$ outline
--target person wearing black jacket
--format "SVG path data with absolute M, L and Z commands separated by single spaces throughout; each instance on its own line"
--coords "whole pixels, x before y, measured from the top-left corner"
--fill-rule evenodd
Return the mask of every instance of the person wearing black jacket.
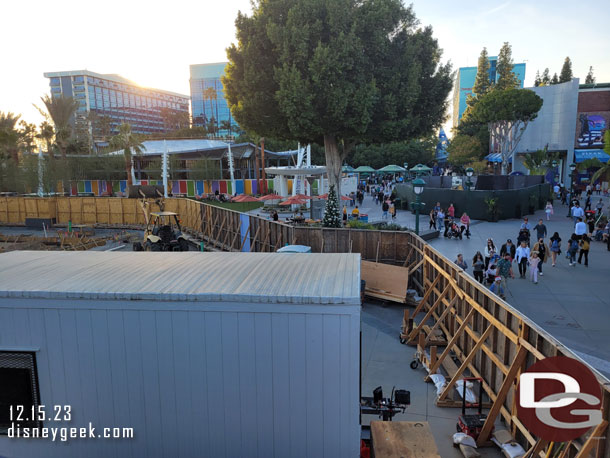
M 500 256 L 503 258 L 505 254 L 509 254 L 512 261 L 515 257 L 516 252 L 516 248 L 511 239 L 508 239 L 506 243 L 502 245 L 500 252 Z

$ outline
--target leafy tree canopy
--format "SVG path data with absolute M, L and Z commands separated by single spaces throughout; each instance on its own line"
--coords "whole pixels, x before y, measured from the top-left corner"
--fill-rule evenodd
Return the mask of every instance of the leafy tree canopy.
M 559 83 L 562 83 L 571 81 L 573 77 L 572 67 L 572 63 L 569 57 L 566 57 L 559 76 Z
M 378 169 L 390 164 L 394 164 L 402 166 L 405 162 L 412 166 L 418 163 L 429 164 L 433 162 L 435 153 L 436 145 L 438 141 L 435 137 L 428 137 L 424 139 L 399 142 L 395 142 L 383 144 L 362 144 L 355 147 L 352 154 L 347 159 L 348 163 L 353 167 L 368 166 Z
M 238 43 L 227 49 L 229 61 L 223 81 L 228 102 L 238 125 L 261 136 L 312 143 L 324 144 L 330 184 L 340 185 L 339 179 L 342 161 L 356 143 L 401 140 L 430 134 L 443 123 L 452 84 L 451 64 L 441 64 L 441 52 L 430 27 L 420 28 L 411 7 L 405 8 L 399 0 L 360 1 L 354 0 L 260 0 L 254 3 L 252 16 L 238 15 L 236 22 Z
M 512 57 L 512 46 L 506 41 L 501 48 L 498 57 L 496 66 L 497 80 L 495 87 L 500 90 L 515 88 L 519 87 L 519 79 L 513 71 L 514 63 Z
M 585 79 L 585 84 L 595 84 L 596 80 L 593 74 L 593 67 L 591 66 L 590 65 L 589 70 Z
M 453 166 L 462 166 L 481 160 L 481 142 L 475 137 L 467 135 L 463 135 L 457 134 L 452 140 L 448 148 L 449 160 Z

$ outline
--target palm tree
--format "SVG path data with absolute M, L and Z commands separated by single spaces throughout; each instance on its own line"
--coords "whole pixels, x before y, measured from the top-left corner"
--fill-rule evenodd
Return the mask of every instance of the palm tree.
M 122 149 L 124 154 L 125 162 L 125 168 L 127 175 L 127 183 L 129 187 L 133 184 L 131 175 L 132 161 L 132 154 L 141 155 L 145 147 L 137 136 L 132 133 L 130 124 L 125 123 L 120 126 L 118 134 L 111 138 L 110 145 L 113 149 Z
M 21 136 L 20 131 L 16 128 L 20 115 L 15 115 L 9 112 L 7 113 L 0 112 L 0 153 L 3 155 L 2 160 L 10 156 L 14 160 L 15 164 L 19 164 L 19 148 Z
M 47 153 L 51 159 L 54 159 L 53 146 L 53 139 L 55 135 L 55 130 L 54 132 L 53 126 L 46 121 L 44 121 L 39 125 L 40 132 L 38 136 L 45 144 Z
M 220 123 L 220 127 L 222 130 L 226 130 L 228 131 L 228 135 L 231 136 L 232 132 L 232 128 L 233 126 L 230 120 L 222 120 Z
M 71 97 L 66 97 L 62 95 L 58 97 L 52 97 L 46 95 L 41 98 L 48 112 L 46 113 L 39 109 L 39 110 L 46 118 L 50 118 L 55 128 L 56 143 L 63 159 L 66 159 L 66 152 L 69 140 L 73 133 L 71 122 L 70 124 L 71 119 L 79 107 L 79 103 Z
M 211 117 L 210 115 L 210 120 L 218 118 L 214 118 L 214 107 L 212 101 L 216 102 L 217 100 L 217 93 L 214 87 L 209 87 L 204 90 L 204 100 L 206 99 L 210 101 L 210 111 Z M 216 121 L 216 130 L 218 130 L 218 124 Z

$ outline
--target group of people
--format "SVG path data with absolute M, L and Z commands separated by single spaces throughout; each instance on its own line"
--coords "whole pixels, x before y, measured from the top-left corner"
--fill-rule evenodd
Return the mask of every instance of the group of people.
M 542 218 L 532 228 L 526 216 L 520 226 L 516 244 L 510 238 L 498 249 L 492 238 L 488 238 L 483 253 L 477 251 L 472 259 L 472 268 L 475 279 L 481 283 L 489 285 L 489 289 L 504 299 L 507 289 L 507 282 L 509 278 L 514 279 L 513 262 L 516 263 L 520 278 L 525 280 L 529 269 L 529 278 L 534 284 L 538 284 L 539 276 L 543 276 L 543 266 L 550 258 L 552 267 L 557 266 L 557 260 L 562 251 L 562 240 L 557 231 L 546 242 L 548 230 Z M 566 256 L 569 260 L 569 267 L 584 263 L 585 268 L 589 266 L 589 255 L 591 239 L 588 225 L 578 215 L 573 231 L 565 246 Z M 468 270 L 468 264 L 464 259 L 463 254 L 459 254 L 454 262 L 464 270 Z M 607 234 L 605 238 L 610 251 L 610 222 L 605 229 Z M 533 245 L 530 238 L 533 231 L 536 237 Z
M 471 220 L 465 211 L 458 221 L 455 216 L 455 209 L 452 202 L 447 208 L 446 211 L 441 207 L 440 202 L 437 202 L 435 206 L 430 212 L 429 229 L 433 229 L 443 233 L 443 236 L 449 238 L 453 237 L 462 239 L 464 235 L 468 238 L 470 238 L 470 226 Z

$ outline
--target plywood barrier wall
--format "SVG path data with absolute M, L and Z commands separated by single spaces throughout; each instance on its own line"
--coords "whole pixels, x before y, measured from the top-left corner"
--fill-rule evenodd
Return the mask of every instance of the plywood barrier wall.
M 449 343 L 436 360 L 434 371 L 453 350 L 460 366 L 437 401 L 438 406 L 453 406 L 452 393 L 454 382 L 466 372 L 484 379 L 483 387 L 492 403 L 490 422 L 484 430 L 481 441 L 487 437 L 494 419 L 499 415 L 516 438 L 525 446 L 543 446 L 517 418 L 515 392 L 517 379 L 520 372 L 541 358 L 560 355 L 578 358 L 568 349 L 518 311 L 494 295 L 420 238 L 409 232 L 297 227 L 187 199 L 174 198 L 165 200 L 165 210 L 179 212 L 184 228 L 217 249 L 236 251 L 274 251 L 287 244 L 311 245 L 313 252 L 357 252 L 367 261 L 391 264 L 404 268 L 412 287 L 416 287 L 423 298 L 416 311 L 425 313 L 436 322 L 432 327 L 414 326 L 412 339 L 419 333 L 441 329 Z M 137 199 L 111 198 L 84 198 L 68 197 L 46 198 L 1 197 L 0 202 L 0 223 L 23 224 L 27 217 L 56 218 L 59 223 L 125 225 L 144 224 L 144 218 Z M 610 408 L 610 380 L 597 374 L 603 394 L 603 423 L 598 429 L 567 446 L 565 457 L 586 456 L 610 458 L 606 429 Z M 154 201 L 150 201 L 151 210 L 156 210 Z M 397 336 L 400 326 L 397 322 Z

